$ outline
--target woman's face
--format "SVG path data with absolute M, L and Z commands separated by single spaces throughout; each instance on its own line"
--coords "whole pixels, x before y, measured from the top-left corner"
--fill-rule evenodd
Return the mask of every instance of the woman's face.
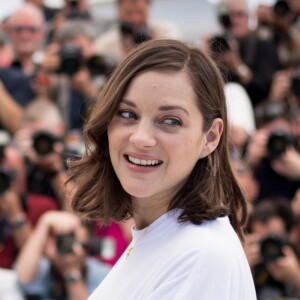
M 189 78 L 185 72 L 168 72 L 148 71 L 136 77 L 132 82 L 120 103 L 119 108 L 108 127 L 109 150 L 112 164 L 116 174 L 125 191 L 135 198 L 157 198 L 169 201 L 184 184 L 199 158 L 206 156 L 206 134 L 202 131 L 203 125 L 203 117 L 196 103 L 196 97 Z

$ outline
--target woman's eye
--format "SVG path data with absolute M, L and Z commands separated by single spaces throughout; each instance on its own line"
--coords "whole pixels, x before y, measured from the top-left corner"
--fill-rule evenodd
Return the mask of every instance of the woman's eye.
M 119 114 L 122 118 L 129 119 L 137 119 L 136 115 L 132 112 L 130 111 L 120 111 Z
M 163 120 L 163 123 L 168 125 L 177 126 L 175 125 L 180 126 L 182 125 L 182 122 L 179 120 L 175 118 L 167 118 Z

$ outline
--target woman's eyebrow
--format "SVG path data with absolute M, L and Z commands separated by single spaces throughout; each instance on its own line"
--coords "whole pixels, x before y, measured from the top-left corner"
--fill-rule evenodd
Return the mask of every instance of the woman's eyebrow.
M 165 105 L 163 106 L 162 106 L 158 109 L 161 111 L 165 111 L 174 110 L 178 109 L 183 111 L 184 112 L 189 116 L 189 115 L 188 111 L 184 108 L 180 106 L 172 105 Z
M 135 103 L 127 99 L 123 99 L 119 102 L 122 103 L 123 103 L 129 106 L 136 108 L 137 107 Z
M 160 106 L 159 109 L 161 111 L 167 111 L 174 110 L 178 109 L 183 111 L 183 112 L 189 116 L 189 115 L 188 111 L 184 108 L 180 106 L 172 105 L 162 105 L 164 106 Z M 137 107 L 135 103 L 127 99 L 122 99 L 120 103 L 123 103 L 127 105 L 135 108 Z

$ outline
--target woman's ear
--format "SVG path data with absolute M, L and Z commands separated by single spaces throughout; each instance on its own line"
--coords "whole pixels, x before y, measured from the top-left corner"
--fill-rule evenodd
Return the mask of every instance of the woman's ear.
M 219 143 L 223 130 L 224 127 L 223 120 L 219 118 L 215 118 L 210 128 L 204 135 L 205 142 L 201 151 L 199 158 L 203 158 L 207 156 L 213 152 L 217 147 Z

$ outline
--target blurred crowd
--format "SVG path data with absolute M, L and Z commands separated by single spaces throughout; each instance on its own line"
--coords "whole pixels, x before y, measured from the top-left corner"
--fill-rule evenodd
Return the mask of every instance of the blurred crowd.
M 170 38 L 184 40 L 179 27 L 167 21 L 153 23 L 150 18 L 151 0 L 116 0 L 117 19 L 108 29 L 100 27 L 91 15 L 88 0 L 64 0 L 64 8 L 57 10 L 45 6 L 43 0 L 24 0 L 24 4 L 1 23 L 0 34 L 0 295 L 5 299 L 86 299 L 106 275 L 130 242 L 132 221 L 103 225 L 99 222 L 82 220 L 72 213 L 69 199 L 75 187 L 68 179 L 67 160 L 76 160 L 85 150 L 82 140 L 83 124 L 99 92 L 117 65 L 139 44 L 150 39 Z M 248 199 L 249 218 L 245 236 L 244 247 L 253 273 L 258 299 L 300 299 L 300 0 L 277 0 L 271 5 L 260 4 L 254 12 L 249 10 L 246 0 L 220 0 L 216 7 L 216 15 L 221 29 L 214 35 L 205 36 L 199 46 L 217 63 L 223 76 L 230 126 L 230 142 L 229 149 L 233 170 Z M 255 16 L 256 27 L 249 26 L 249 20 Z

